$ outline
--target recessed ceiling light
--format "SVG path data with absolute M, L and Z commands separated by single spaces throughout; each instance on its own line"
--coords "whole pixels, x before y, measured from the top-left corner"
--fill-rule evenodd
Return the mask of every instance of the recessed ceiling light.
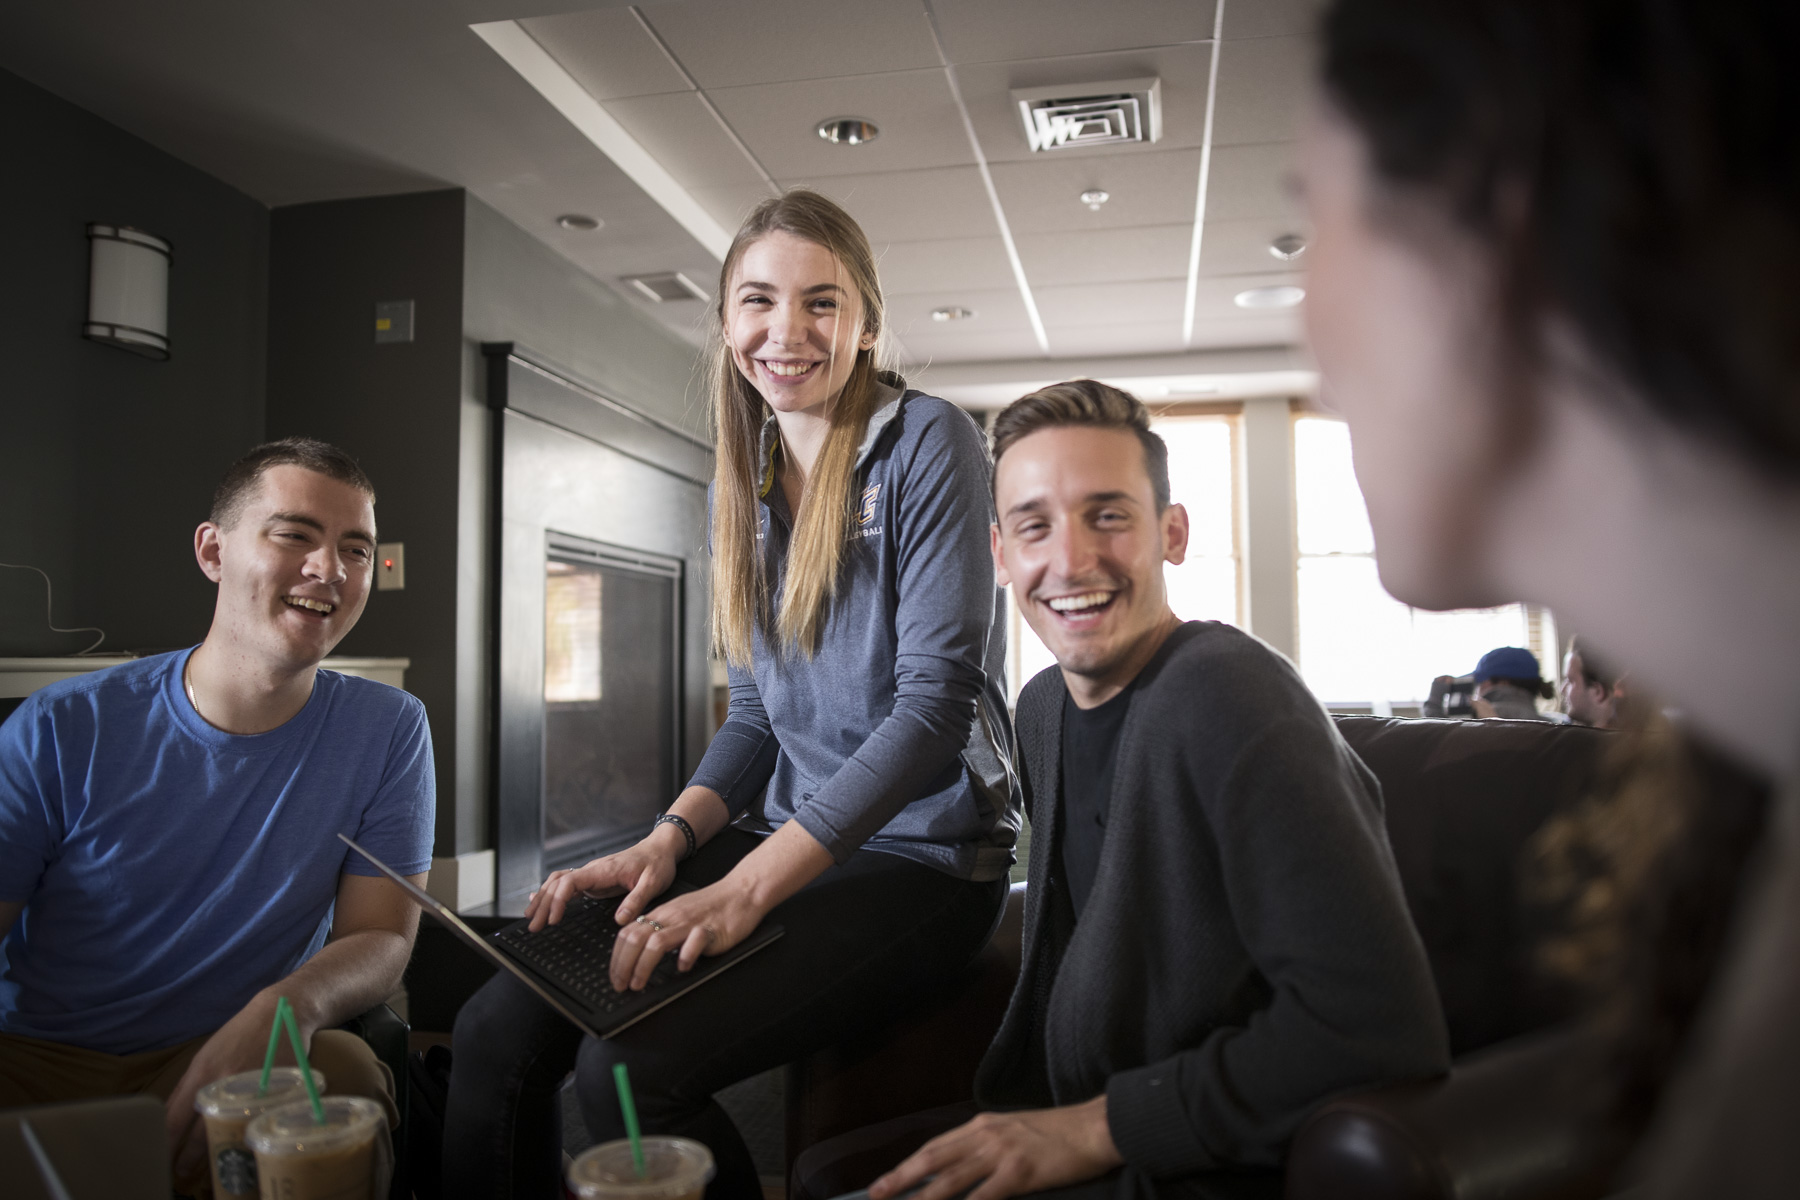
M 556 222 L 561 228 L 573 231 L 586 232 L 596 230 L 604 224 L 602 220 L 588 215 L 580 214 L 566 214 L 558 217 Z
M 1271 255 L 1279 260 L 1290 261 L 1299 257 L 1306 251 L 1307 244 L 1304 238 L 1296 234 L 1284 234 L 1273 239 L 1268 248 Z
M 930 315 L 935 322 L 948 322 L 972 319 L 977 315 L 975 311 L 969 308 L 960 306 L 947 306 L 933 309 Z
M 1233 299 L 1237 307 L 1247 309 L 1274 309 L 1295 307 L 1305 298 L 1304 289 L 1296 286 L 1283 285 L 1250 289 L 1239 293 Z
M 1110 198 L 1110 193 L 1096 188 L 1082 192 L 1079 200 L 1093 211 L 1098 211 Z
M 879 134 L 879 128 L 872 122 L 858 117 L 834 117 L 821 122 L 815 128 L 819 137 L 835 145 L 857 145 L 874 140 Z

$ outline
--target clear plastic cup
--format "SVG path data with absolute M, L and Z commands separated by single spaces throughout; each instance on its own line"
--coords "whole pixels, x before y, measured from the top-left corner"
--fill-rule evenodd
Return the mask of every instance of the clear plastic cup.
M 355 1096 L 323 1097 L 326 1122 L 318 1125 L 310 1101 L 301 1101 L 267 1111 L 250 1122 L 244 1137 L 255 1155 L 263 1200 L 386 1200 L 392 1168 L 385 1113 L 375 1101 Z
M 267 1092 L 258 1095 L 262 1072 L 257 1070 L 224 1077 L 199 1089 L 194 1106 L 203 1119 L 207 1136 L 214 1194 L 217 1200 L 256 1200 L 259 1190 L 255 1159 L 244 1140 L 244 1131 L 249 1122 L 267 1110 L 307 1098 L 301 1074 L 298 1067 L 282 1067 L 271 1070 Z M 311 1071 L 315 1087 L 322 1092 L 327 1084 L 319 1070 Z
M 696 1141 L 679 1137 L 647 1136 L 641 1138 L 646 1169 L 642 1177 L 637 1174 L 629 1140 L 618 1140 L 591 1147 L 575 1158 L 566 1171 L 568 1192 L 579 1200 L 699 1200 L 714 1172 L 714 1159 L 709 1149 Z

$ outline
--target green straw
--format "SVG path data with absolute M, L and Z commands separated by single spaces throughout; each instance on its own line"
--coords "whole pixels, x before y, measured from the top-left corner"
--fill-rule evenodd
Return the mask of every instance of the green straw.
M 613 1070 L 626 1128 L 631 1145 L 636 1174 L 641 1178 L 647 1174 L 640 1130 L 625 1063 L 616 1063 Z
M 317 1089 L 311 1077 L 312 1071 L 291 1007 L 285 996 L 278 997 L 277 1019 L 286 1025 L 304 1085 L 313 1109 L 316 1124 L 322 1126 L 327 1124 L 327 1118 Z
M 282 1000 L 278 998 L 278 1004 L 273 1021 L 264 1063 L 257 1093 L 259 1097 L 267 1094 L 269 1084 L 282 1029 L 281 1010 Z

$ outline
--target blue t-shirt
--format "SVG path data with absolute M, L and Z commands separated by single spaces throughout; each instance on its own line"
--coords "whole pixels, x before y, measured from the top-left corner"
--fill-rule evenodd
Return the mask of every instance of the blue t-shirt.
M 434 774 L 426 713 L 417 698 L 385 685 L 320 669 L 306 707 L 276 730 L 247 736 L 224 733 L 199 718 L 180 683 L 189 650 L 139 660 L 51 685 L 34 694 L 0 726 L 0 900 L 26 905 L 0 949 L 0 1031 L 122 1055 L 162 1048 L 217 1030 L 261 989 L 292 972 L 325 943 L 340 874 L 379 875 L 335 836 L 345 832 L 404 875 L 429 870 L 434 820 Z

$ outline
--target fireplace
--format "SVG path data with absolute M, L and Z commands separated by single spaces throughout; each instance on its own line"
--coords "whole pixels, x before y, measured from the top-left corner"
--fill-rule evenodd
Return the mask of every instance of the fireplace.
M 705 486 L 711 475 L 710 446 L 628 408 L 506 345 L 488 346 L 488 400 L 494 415 L 493 468 L 498 478 L 493 559 L 496 564 L 492 827 L 499 912 L 514 913 L 549 870 L 577 864 L 640 838 L 694 769 L 712 731 L 706 615 Z
M 666 807 L 678 787 L 679 655 L 681 561 L 551 532 L 545 567 L 545 622 L 543 832 L 545 869 L 577 864 L 637 833 Z

